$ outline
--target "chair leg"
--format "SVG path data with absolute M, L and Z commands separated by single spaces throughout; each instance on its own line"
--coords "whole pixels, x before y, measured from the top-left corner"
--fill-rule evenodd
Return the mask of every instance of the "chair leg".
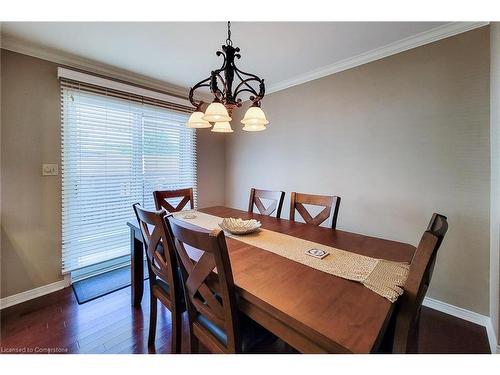
M 420 327 L 420 312 L 415 323 L 415 327 L 413 335 L 413 339 L 411 349 L 412 349 L 412 353 L 417 354 L 418 354 L 419 350 L 419 345 Z
M 154 346 L 155 342 L 156 327 L 157 321 L 157 299 L 151 292 L 150 299 L 150 317 L 149 326 L 148 345 L 153 346 Z
M 173 354 L 177 354 L 181 353 L 181 349 L 182 327 L 182 314 L 180 313 L 174 308 L 172 312 L 172 352 Z

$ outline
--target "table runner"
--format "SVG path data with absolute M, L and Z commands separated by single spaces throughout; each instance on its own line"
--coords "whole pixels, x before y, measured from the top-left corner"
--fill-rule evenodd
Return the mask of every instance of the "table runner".
M 409 270 L 409 264 L 368 257 L 285 234 L 265 229 L 250 234 L 244 235 L 235 235 L 225 232 L 226 236 L 242 242 L 276 254 L 316 269 L 342 278 L 359 282 L 369 289 L 393 302 L 404 292 L 403 287 L 406 281 Z M 221 229 L 218 224 L 222 222 L 222 218 L 197 211 L 184 211 L 173 215 L 180 220 L 208 230 Z M 305 254 L 306 251 L 313 248 L 324 250 L 330 254 L 324 258 L 320 259 Z M 194 218 L 184 218 L 188 212 L 196 214 Z

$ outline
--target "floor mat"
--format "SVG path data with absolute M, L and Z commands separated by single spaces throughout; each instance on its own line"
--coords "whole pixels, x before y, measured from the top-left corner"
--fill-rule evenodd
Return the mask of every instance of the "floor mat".
M 124 288 L 130 286 L 131 282 L 130 274 L 131 275 L 130 266 L 126 266 L 110 271 L 78 281 L 72 284 L 73 290 L 79 304 L 85 303 L 108 294 Z M 144 274 L 146 279 L 148 278 L 147 263 L 144 261 Z

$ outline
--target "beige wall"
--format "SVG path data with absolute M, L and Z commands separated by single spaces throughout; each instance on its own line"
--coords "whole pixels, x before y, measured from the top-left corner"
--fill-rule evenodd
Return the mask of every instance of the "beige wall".
M 60 177 L 41 177 L 41 163 L 58 163 L 60 158 L 60 140 L 59 89 L 56 74 L 56 65 L 50 63 L 2 50 L 2 100 L 1 193 L 2 209 L 1 230 L 2 234 L 1 241 L 2 256 L 1 269 L 2 286 L 1 295 L 3 297 L 61 280 L 61 220 Z
M 225 176 L 224 170 L 225 156 L 225 138 L 224 134 L 220 134 L 214 133 L 206 129 L 197 129 L 197 144 L 198 156 L 197 160 L 198 166 L 198 208 L 220 205 L 224 205 L 225 190 L 224 188 Z
M 1 200 L 2 204 L 1 219 L 1 298 L 57 281 L 61 279 L 61 177 L 41 177 L 41 163 L 60 163 L 60 96 L 57 75 L 57 64 L 4 50 L 1 50 L 1 90 L 2 123 L 1 134 Z M 198 197 L 200 207 L 224 203 L 224 139 L 221 135 L 211 137 L 207 134 L 200 134 L 198 141 L 199 190 Z
M 500 250 L 500 182 L 500 109 L 499 105 L 500 101 L 500 23 L 495 22 L 490 25 L 490 59 L 491 63 L 490 72 L 490 105 L 491 111 L 490 115 L 491 157 L 491 209 L 490 214 L 491 218 L 490 269 L 490 316 L 498 339 L 499 336 L 499 328 L 498 324 L 500 319 L 499 311 L 500 279 L 499 275 L 500 271 L 500 258 L 499 254 Z
M 271 123 L 267 131 L 260 133 L 244 133 L 234 120 L 235 133 L 226 138 L 226 205 L 245 209 L 251 186 L 273 189 L 281 189 L 287 192 L 283 216 L 288 216 L 289 192 L 294 191 L 322 194 L 336 194 L 342 197 L 338 225 L 340 229 L 417 244 L 433 212 L 445 213 L 449 219 L 449 231 L 439 254 L 429 296 L 489 316 L 489 235 L 490 160 L 489 127 L 489 29 L 485 27 L 266 96 L 262 105 Z

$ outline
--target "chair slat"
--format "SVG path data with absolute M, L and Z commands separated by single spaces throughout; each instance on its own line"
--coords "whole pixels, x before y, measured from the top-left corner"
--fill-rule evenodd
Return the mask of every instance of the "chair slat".
M 153 193 L 155 204 L 157 210 L 164 209 L 169 213 L 181 211 L 185 207 L 187 203 L 190 203 L 190 209 L 194 209 L 194 205 L 193 190 L 191 187 L 186 189 L 171 190 L 159 191 L 154 191 Z M 174 207 L 171 203 L 166 200 L 174 198 L 179 198 L 182 197 L 181 201 Z
M 289 217 L 291 221 L 295 221 L 295 210 L 299 213 L 306 223 L 318 226 L 328 219 L 333 211 L 331 228 L 335 230 L 341 198 L 337 196 L 331 196 L 315 195 L 293 192 L 291 193 L 290 208 L 290 213 Z M 325 207 L 320 213 L 313 217 L 303 204 L 306 204 Z
M 263 190 L 252 188 L 250 192 L 249 204 L 248 208 L 248 212 L 253 212 L 254 205 L 256 206 L 260 214 L 262 215 L 271 216 L 276 210 L 276 217 L 280 218 L 285 193 L 283 191 L 279 191 Z M 273 201 L 266 208 L 261 199 L 261 198 Z

